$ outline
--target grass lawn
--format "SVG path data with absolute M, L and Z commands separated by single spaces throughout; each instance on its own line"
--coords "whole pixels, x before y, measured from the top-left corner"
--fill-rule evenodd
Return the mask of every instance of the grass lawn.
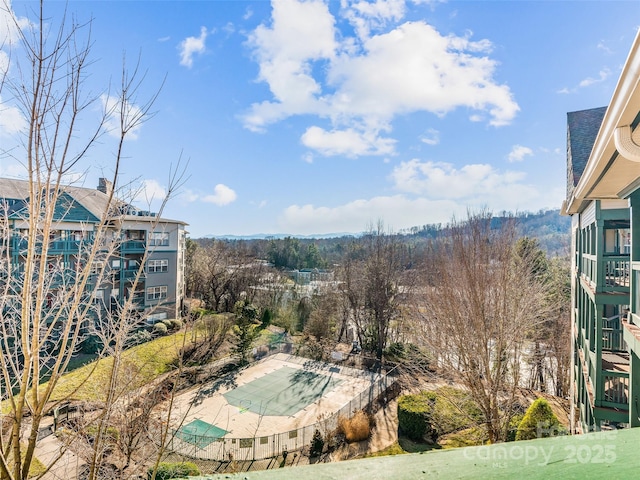
M 175 334 L 164 336 L 134 347 L 126 351 L 121 369 L 122 378 L 127 380 L 127 384 L 142 385 L 171 370 L 183 345 L 187 333 L 182 331 Z M 69 399 L 76 400 L 102 400 L 106 392 L 105 388 L 108 384 L 109 375 L 113 365 L 113 358 L 102 358 L 69 372 L 62 376 L 55 388 L 51 400 L 58 400 Z

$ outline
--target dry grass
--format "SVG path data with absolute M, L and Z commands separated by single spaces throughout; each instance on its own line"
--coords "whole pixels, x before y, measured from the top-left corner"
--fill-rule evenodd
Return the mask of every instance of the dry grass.
M 359 410 L 350 418 L 341 417 L 338 421 L 338 428 L 341 433 L 343 433 L 348 443 L 351 443 L 366 440 L 370 437 L 372 428 L 370 415 L 361 410 Z

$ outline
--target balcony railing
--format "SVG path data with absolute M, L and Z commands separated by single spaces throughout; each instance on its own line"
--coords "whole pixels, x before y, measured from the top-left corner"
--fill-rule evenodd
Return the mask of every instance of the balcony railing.
M 624 372 L 607 372 L 603 372 L 603 400 L 609 404 L 618 404 L 616 405 L 607 405 L 610 406 L 628 405 L 629 383 L 628 373 Z
M 82 242 L 78 240 L 54 240 L 49 243 L 49 254 L 75 253 L 79 252 L 80 248 Z
M 603 350 L 616 351 L 626 351 L 625 344 L 623 338 L 623 329 L 603 328 L 602 331 L 603 342 L 602 346 Z
M 139 240 L 124 240 L 121 245 L 121 252 L 126 253 L 144 253 L 146 248 L 145 241 Z
M 605 256 L 598 266 L 597 255 L 583 254 L 581 264 L 581 274 L 591 286 L 591 287 L 600 291 L 615 292 L 628 292 L 630 284 L 630 260 L 628 255 Z
M 605 281 L 605 287 L 623 287 L 628 288 L 630 285 L 630 261 L 628 256 L 620 256 L 612 257 L 605 257 L 604 263 Z
M 581 274 L 588 280 L 591 285 L 595 285 L 596 277 L 596 255 L 583 254 L 580 269 Z
M 133 281 L 138 273 L 139 269 L 135 268 L 137 269 L 127 269 L 122 271 L 122 277 L 124 280 Z M 141 272 L 140 277 L 140 281 L 144 281 L 145 276 L 145 272 Z

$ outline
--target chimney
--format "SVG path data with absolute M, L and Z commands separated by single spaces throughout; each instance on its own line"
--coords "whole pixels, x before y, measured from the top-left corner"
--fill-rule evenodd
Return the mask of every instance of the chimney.
M 105 178 L 99 178 L 99 183 L 97 189 L 99 191 L 103 193 L 108 195 L 111 194 L 112 188 L 113 190 L 113 185 L 110 181 Z

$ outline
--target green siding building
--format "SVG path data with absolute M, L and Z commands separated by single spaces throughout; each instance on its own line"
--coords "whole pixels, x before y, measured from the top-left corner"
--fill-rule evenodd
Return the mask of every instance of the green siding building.
M 638 414 L 640 389 L 640 131 L 637 127 L 640 120 L 640 37 L 636 37 L 609 106 L 569 113 L 567 117 L 567 198 L 563 205 L 563 213 L 572 216 L 572 321 L 571 340 L 573 348 L 572 381 L 573 430 L 578 432 L 640 425 Z
M 57 292 L 68 288 L 69 282 L 75 282 L 74 273 L 87 262 L 87 253 L 94 241 L 95 233 L 102 221 L 106 222 L 108 231 L 106 237 L 114 239 L 112 247 L 101 256 L 93 260 L 89 282 L 86 289 L 90 294 L 96 310 L 112 311 L 128 299 L 132 300 L 136 310 L 154 319 L 175 318 L 180 316 L 184 293 L 184 276 L 185 222 L 156 217 L 152 212 L 140 210 L 125 202 L 109 200 L 108 190 L 112 187 L 108 181 L 101 179 L 97 189 L 63 186 L 56 203 L 48 239 L 38 238 L 38 257 L 46 253 L 46 261 L 38 263 L 49 269 L 48 293 L 45 301 L 51 308 L 55 304 Z M 0 178 L 0 209 L 2 213 L 2 238 L 3 270 L 13 277 L 24 275 L 30 223 L 28 218 L 30 185 L 28 181 Z M 144 270 L 137 275 L 144 261 Z

